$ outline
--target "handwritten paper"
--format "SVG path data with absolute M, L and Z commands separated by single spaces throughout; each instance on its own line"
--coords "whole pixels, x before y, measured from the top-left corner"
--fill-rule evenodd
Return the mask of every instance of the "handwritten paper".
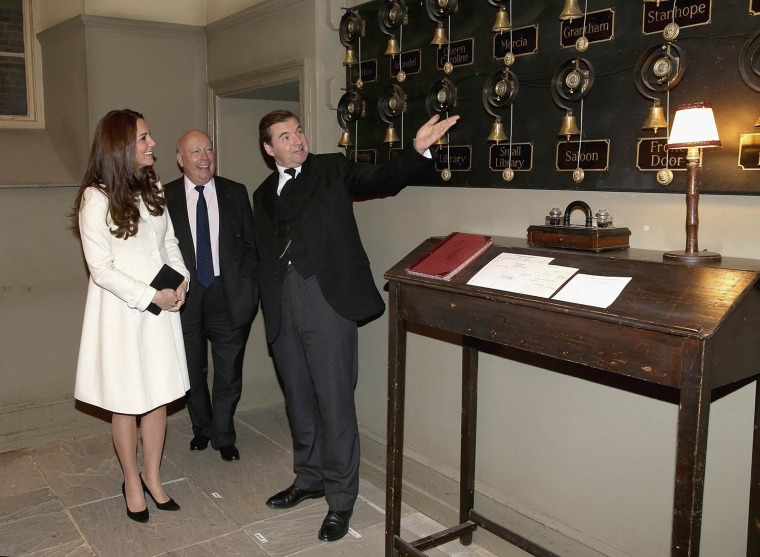
M 554 300 L 571 302 L 603 308 L 607 308 L 614 302 L 631 279 L 631 277 L 616 277 L 598 276 L 583 274 L 576 274 L 553 298 Z
M 486 265 L 467 282 L 471 285 L 490 288 L 540 297 L 548 298 L 569 278 L 578 270 L 567 267 L 548 265 L 554 258 L 510 253 L 501 253 Z
M 607 308 L 614 302 L 631 279 L 631 277 L 617 277 L 599 276 L 577 273 L 579 269 L 549 264 L 554 258 L 504 252 L 498 255 L 487 264 L 468 281 L 468 285 L 490 288 L 505 291 L 603 308 Z

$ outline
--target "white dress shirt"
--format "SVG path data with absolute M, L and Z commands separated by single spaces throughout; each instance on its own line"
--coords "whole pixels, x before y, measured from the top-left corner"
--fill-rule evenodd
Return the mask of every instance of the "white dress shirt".
M 209 225 L 214 272 L 215 276 L 220 276 L 219 253 L 219 211 L 214 179 L 212 178 L 205 186 L 203 192 L 207 205 L 209 218 Z M 193 239 L 194 246 L 197 254 L 196 225 L 196 212 L 199 193 L 195 190 L 196 184 L 194 184 L 185 176 L 184 181 L 189 221 Z

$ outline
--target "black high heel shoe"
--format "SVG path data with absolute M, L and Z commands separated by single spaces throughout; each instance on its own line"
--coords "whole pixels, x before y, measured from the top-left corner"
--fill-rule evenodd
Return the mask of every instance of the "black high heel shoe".
M 127 514 L 128 517 L 136 522 L 145 523 L 149 521 L 149 512 L 147 506 L 144 510 L 136 512 L 130 511 L 128 505 L 126 497 L 125 488 L 125 481 L 122 484 L 122 492 L 124 497 Z
M 156 505 L 157 509 L 165 511 L 175 511 L 180 510 L 180 506 L 171 498 L 167 501 L 163 503 L 158 503 L 148 487 L 145 483 L 140 473 L 140 478 L 143 489 L 144 492 L 149 495 Z

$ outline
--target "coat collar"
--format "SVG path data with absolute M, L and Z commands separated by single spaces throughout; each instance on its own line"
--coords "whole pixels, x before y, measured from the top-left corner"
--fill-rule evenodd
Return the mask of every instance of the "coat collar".
M 321 164 L 317 156 L 309 154 L 301 167 L 301 171 L 297 176 L 289 194 L 292 205 L 296 213 L 300 212 L 316 190 L 320 177 Z M 275 170 L 262 185 L 262 206 L 265 214 L 274 225 L 277 221 L 277 188 L 279 180 L 279 172 Z

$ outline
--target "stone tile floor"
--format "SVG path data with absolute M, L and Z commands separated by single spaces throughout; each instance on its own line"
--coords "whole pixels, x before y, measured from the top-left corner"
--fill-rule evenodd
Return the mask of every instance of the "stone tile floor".
M 149 499 L 150 521 L 143 525 L 127 519 L 120 488 L 123 477 L 108 433 L 78 438 L 0 454 L 0 557 L 84 557 L 93 555 L 107 557 L 212 557 L 227 556 L 256 557 L 381 557 L 384 553 L 384 491 L 362 479 L 349 534 L 339 542 L 323 543 L 315 536 L 328 509 L 324 499 L 308 501 L 289 511 L 275 511 L 265 506 L 266 498 L 293 482 L 289 433 L 283 405 L 238 412 L 236 423 L 241 460 L 230 464 L 221 460 L 217 451 L 190 452 L 188 446 L 192 435 L 187 415 L 183 413 L 170 417 L 161 476 L 168 494 L 183 507 L 180 512 L 160 512 Z M 413 540 L 441 530 L 443 526 L 404 504 L 401 536 Z M 474 545 L 464 547 L 455 541 L 428 551 L 427 556 L 494 557 L 491 553 Z

